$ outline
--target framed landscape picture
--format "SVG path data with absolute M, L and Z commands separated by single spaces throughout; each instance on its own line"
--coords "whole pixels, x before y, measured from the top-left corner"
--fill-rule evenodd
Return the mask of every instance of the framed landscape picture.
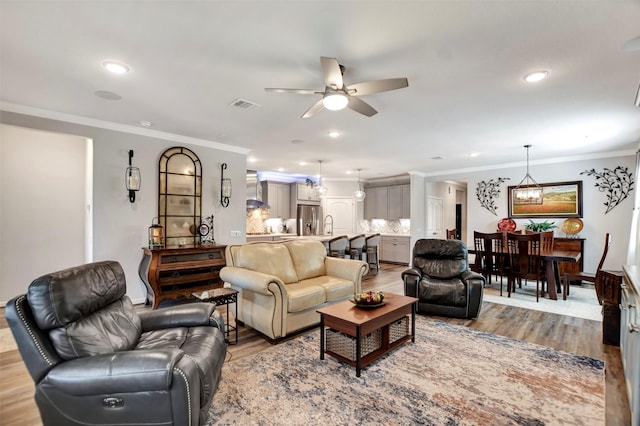
M 556 218 L 561 218 L 582 217 L 582 181 L 574 181 L 572 182 L 545 183 L 539 185 L 542 189 L 542 203 L 538 199 L 534 202 L 516 197 L 515 192 L 516 186 L 508 186 L 508 216 L 511 218 L 543 218 L 547 217 Z M 530 187 L 534 189 L 535 185 L 521 186 L 520 189 Z

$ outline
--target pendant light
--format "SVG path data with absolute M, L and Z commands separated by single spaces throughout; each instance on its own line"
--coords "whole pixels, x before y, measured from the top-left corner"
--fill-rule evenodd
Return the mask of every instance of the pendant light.
M 513 191 L 514 204 L 543 204 L 543 192 L 542 188 L 531 176 L 529 172 L 529 149 L 532 145 L 525 145 L 527 152 L 527 165 L 526 174 Z
M 362 189 L 360 179 L 360 175 L 361 169 L 357 169 L 358 171 L 358 182 L 356 191 L 354 193 L 354 198 L 355 198 L 357 202 L 361 202 L 365 199 L 366 195 L 365 191 Z
M 328 188 L 323 184 L 322 175 L 322 160 L 319 160 L 320 167 L 320 171 L 317 185 L 316 186 L 316 190 L 319 196 L 322 197 L 327 194 Z

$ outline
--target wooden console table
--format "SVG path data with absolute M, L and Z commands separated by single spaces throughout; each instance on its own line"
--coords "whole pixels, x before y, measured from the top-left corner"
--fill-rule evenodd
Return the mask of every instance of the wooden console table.
M 225 254 L 225 246 L 203 245 L 196 246 L 170 247 L 153 249 L 143 248 L 144 253 L 139 266 L 139 275 L 147 290 L 146 302 L 152 305 L 153 309 L 157 308 L 161 301 L 175 299 L 180 295 L 188 297 L 193 293 L 222 287 L 223 283 L 219 277 L 219 271 L 226 265 Z

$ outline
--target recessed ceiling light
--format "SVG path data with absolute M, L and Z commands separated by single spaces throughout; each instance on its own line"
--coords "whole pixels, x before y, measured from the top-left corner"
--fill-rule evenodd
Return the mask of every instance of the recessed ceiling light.
M 112 61 L 104 61 L 103 63 L 102 61 L 102 66 L 107 70 L 113 73 L 119 74 L 123 74 L 129 72 L 130 68 L 124 64 Z
M 281 167 L 280 167 L 278 168 L 277 169 L 278 172 L 283 172 L 285 169 Z
M 336 138 L 340 136 L 340 132 L 336 131 L 331 131 L 327 134 L 332 138 Z
M 349 170 L 345 172 L 348 176 L 349 175 L 353 173 L 351 170 Z
M 299 164 L 301 166 L 303 166 L 307 164 L 305 161 L 300 161 Z
M 255 163 L 257 161 L 256 158 L 252 157 L 250 157 L 246 160 L 251 163 Z
M 476 152 L 472 152 L 468 154 L 470 155 L 468 156 L 472 157 L 476 157 L 480 154 Z
M 524 80 L 530 83 L 537 82 L 542 80 L 548 76 L 548 71 L 541 70 L 541 71 L 532 72 L 532 73 L 525 75 Z

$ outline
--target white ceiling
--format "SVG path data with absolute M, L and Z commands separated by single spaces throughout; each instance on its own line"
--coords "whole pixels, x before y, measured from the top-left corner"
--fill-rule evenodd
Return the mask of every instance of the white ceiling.
M 630 41 L 640 35 L 640 2 L 632 1 L 220 1 L 1 1 L 1 101 L 7 110 L 18 105 L 139 127 L 139 120 L 151 121 L 153 130 L 248 148 L 257 161 L 248 167 L 259 170 L 283 168 L 285 173 L 317 174 L 319 159 L 326 178 L 346 178 L 345 171 L 362 168 L 362 179 L 399 175 L 411 171 L 433 174 L 448 170 L 485 168 L 508 163 L 524 164 L 526 153 L 522 145 L 531 144 L 531 162 L 636 149 L 640 140 L 640 109 L 632 105 L 640 82 L 640 40 Z M 347 85 L 373 79 L 408 77 L 409 88 L 362 97 L 378 111 L 371 119 L 348 109 L 338 112 L 322 111 L 310 119 L 299 118 L 320 96 L 266 93 L 264 87 L 323 89 L 319 56 L 336 57 L 346 68 L 344 78 Z M 125 75 L 108 74 L 100 65 L 106 58 L 129 64 L 131 72 Z M 549 78 L 534 85 L 523 82 L 524 74 L 539 69 L 549 70 Z M 243 110 L 228 106 L 239 98 L 259 104 L 259 108 Z M 96 90 L 118 93 L 120 100 L 107 100 L 95 95 Z M 333 140 L 326 134 L 331 130 L 339 130 L 343 136 Z

